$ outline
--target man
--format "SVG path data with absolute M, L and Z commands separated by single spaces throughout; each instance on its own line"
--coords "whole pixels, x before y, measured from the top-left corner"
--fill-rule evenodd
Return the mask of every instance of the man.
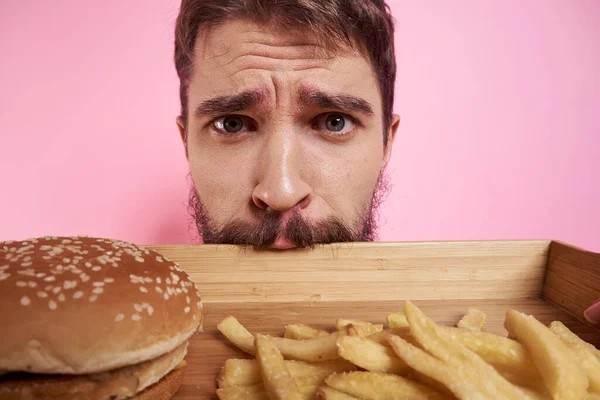
M 373 240 L 376 236 L 376 211 L 386 188 L 385 168 L 390 156 L 400 117 L 392 113 L 396 70 L 392 19 L 384 0 L 183 0 L 176 25 L 175 62 L 180 82 L 181 114 L 177 121 L 189 163 L 193 184 L 190 205 L 204 243 L 226 243 L 278 249 L 313 246 L 317 243 Z

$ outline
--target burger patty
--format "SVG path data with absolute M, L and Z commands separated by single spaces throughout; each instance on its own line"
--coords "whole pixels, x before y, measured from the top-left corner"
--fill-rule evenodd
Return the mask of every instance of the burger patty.
M 0 399 L 7 400 L 33 400 L 50 398 L 54 400 L 94 400 L 98 399 L 113 400 L 122 400 L 131 398 L 155 383 L 175 369 L 183 368 L 185 364 L 184 358 L 187 353 L 187 342 L 170 352 L 151 360 L 137 364 L 101 373 L 81 375 L 70 375 L 34 374 L 19 372 L 6 372 L 0 375 Z

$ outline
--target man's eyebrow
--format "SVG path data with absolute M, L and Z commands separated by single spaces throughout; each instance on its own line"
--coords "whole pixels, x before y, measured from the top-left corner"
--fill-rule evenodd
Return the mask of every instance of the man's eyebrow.
M 299 90 L 299 102 L 306 105 L 319 107 L 325 109 L 336 109 L 342 111 L 350 111 L 361 112 L 367 114 L 372 114 L 374 113 L 372 105 L 365 100 L 359 97 L 347 94 L 339 93 L 331 93 L 314 88 L 306 87 Z
M 221 96 L 206 100 L 201 103 L 195 108 L 194 115 L 198 118 L 210 116 L 229 114 L 249 109 L 263 102 L 265 98 L 265 91 L 260 89 L 250 89 L 237 94 L 226 96 Z

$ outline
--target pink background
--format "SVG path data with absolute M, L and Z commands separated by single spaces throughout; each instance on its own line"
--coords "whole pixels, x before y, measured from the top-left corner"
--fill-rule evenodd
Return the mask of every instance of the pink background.
M 394 188 L 382 211 L 382 240 L 556 239 L 600 251 L 600 2 L 593 0 L 406 1 L 390 2 L 398 22 L 397 49 L 399 64 L 396 108 L 403 118 L 391 165 Z M 186 163 L 174 121 L 178 111 L 177 80 L 172 61 L 172 28 L 179 4 L 177 0 L 66 0 L 47 2 L 24 0 L 0 2 L 0 240 L 51 234 L 86 234 L 119 238 L 144 243 L 183 243 L 192 240 L 186 208 Z

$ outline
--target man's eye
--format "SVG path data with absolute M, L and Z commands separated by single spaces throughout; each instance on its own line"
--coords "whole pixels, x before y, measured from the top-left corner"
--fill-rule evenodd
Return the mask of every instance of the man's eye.
M 246 117 L 241 116 L 237 115 L 233 115 L 229 116 L 223 117 L 214 121 L 214 125 L 217 130 L 224 134 L 234 134 L 251 130 L 251 124 Z
M 327 131 L 329 133 L 337 135 L 343 135 L 348 133 L 352 131 L 355 126 L 355 123 L 353 118 L 345 114 L 339 113 L 328 113 L 319 117 L 316 122 L 312 129 L 323 131 Z

